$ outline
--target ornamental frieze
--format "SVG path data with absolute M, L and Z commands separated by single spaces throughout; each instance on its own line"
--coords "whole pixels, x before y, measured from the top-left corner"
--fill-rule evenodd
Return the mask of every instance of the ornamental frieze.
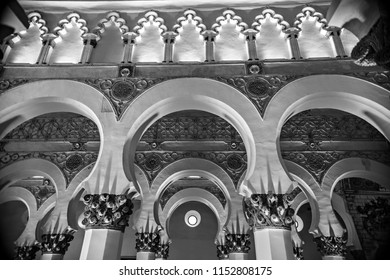
M 294 210 L 290 207 L 293 201 L 290 195 L 274 194 L 271 193 L 267 194 L 253 194 L 249 197 L 244 199 L 244 213 L 250 227 L 258 229 L 271 227 L 272 228 L 291 229 L 291 226 L 294 222 L 293 218 Z
M 386 141 L 382 134 L 371 125 L 364 120 L 351 114 L 343 113 L 338 115 L 326 114 L 312 114 L 310 110 L 308 110 L 291 117 L 283 126 L 281 130 L 280 139 L 282 141 L 301 141 L 308 144 L 308 151 L 313 149 L 310 144 L 322 141 L 349 141 L 353 140 L 366 141 Z
M 229 85 L 234 87 L 246 96 L 255 106 L 259 112 L 262 117 L 263 117 L 267 106 L 274 95 L 283 87 L 292 81 L 302 76 L 277 75 L 273 76 L 265 75 L 260 76 L 250 76 L 228 77 L 217 77 L 216 79 Z
M 307 170 L 315 178 L 318 183 L 322 182 L 323 177 L 327 171 L 332 165 L 341 160 L 347 158 L 359 158 L 368 159 L 380 162 L 387 165 L 390 165 L 390 154 L 379 151 L 318 151 L 314 152 L 310 151 L 296 152 L 282 152 L 282 156 L 284 160 L 288 160 L 294 162 L 298 164 Z
M 350 75 L 358 78 L 363 79 L 376 84 L 390 91 L 390 72 L 388 71 L 385 71 L 381 72 L 358 72 L 350 74 Z
M 7 79 L 5 80 L 0 80 L 0 95 L 5 91 L 6 91 L 12 88 L 29 82 L 29 80 L 25 79 Z
M 86 152 L 81 151 L 77 152 L 17 152 L 19 153 L 14 152 L 0 153 L 0 170 L 6 166 L 15 162 L 30 159 L 37 158 L 47 160 L 53 163 L 59 167 L 65 176 L 68 185 L 77 174 L 79 172 L 85 167 L 90 164 L 96 162 L 98 154 L 97 152 Z
M 36 117 L 21 124 L 6 135 L 2 141 L 63 141 L 78 142 L 99 141 L 100 137 L 98 128 L 92 120 L 82 116 L 81 116 L 67 118 L 63 117 Z
M 347 241 L 345 236 L 322 236 L 314 238 L 315 243 L 316 241 L 318 251 L 320 252 L 322 256 L 338 256 L 345 257 L 346 253 L 346 245 Z
M 86 206 L 84 213 L 84 218 L 81 224 L 85 225 L 86 229 L 95 228 L 93 229 L 99 228 L 119 230 L 124 232 L 126 226 L 128 226 L 129 217 L 132 213 L 133 205 L 130 198 L 125 195 L 117 195 L 104 193 L 102 194 L 88 194 L 83 197 L 83 201 Z
M 242 140 L 239 134 L 230 123 L 220 117 L 211 115 L 199 116 L 178 116 L 175 114 L 161 118 L 148 128 L 141 138 L 141 140 L 150 143 L 160 143 L 164 141 L 224 141 L 228 143 L 235 143 L 237 147 L 234 149 L 240 149 L 240 144 Z M 158 144 L 154 149 L 159 149 Z
M 178 160 L 186 158 L 199 158 L 208 160 L 214 162 L 226 171 L 233 181 L 236 186 L 241 176 L 246 169 L 247 163 L 246 153 L 238 152 L 178 152 L 137 152 L 135 158 L 135 163 L 143 169 L 147 175 L 150 182 L 154 180 L 154 179 L 163 168 Z
M 166 188 L 163 192 L 159 200 L 160 206 L 161 204 L 162 209 L 164 209 L 166 204 L 169 200 L 171 198 L 177 193 L 181 191 L 193 186 L 183 186 L 171 184 L 171 185 Z M 213 195 L 220 201 L 221 205 L 225 208 L 227 201 L 225 196 L 220 188 L 213 184 L 214 185 L 206 186 L 200 186 L 195 183 L 194 184 L 193 188 L 194 187 L 201 189 L 203 189 L 209 192 Z
M 74 231 L 70 231 L 65 233 L 59 234 L 46 234 L 42 235 L 41 250 L 43 255 L 44 254 L 58 254 L 65 255 L 66 252 L 69 246 L 71 241 L 75 238 L 74 237 L 73 235 Z
M 120 119 L 126 109 L 136 97 L 137 97 L 152 86 L 165 80 L 167 80 L 163 78 L 139 78 L 119 77 L 121 78 L 105 79 L 87 79 L 82 81 L 87 84 L 92 86 L 100 91 L 106 96 L 113 107 L 115 111 L 117 118 Z

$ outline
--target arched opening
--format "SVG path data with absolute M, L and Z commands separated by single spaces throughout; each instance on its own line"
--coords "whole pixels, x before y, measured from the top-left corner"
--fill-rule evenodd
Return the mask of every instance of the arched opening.
M 215 237 L 218 230 L 218 222 L 216 217 L 212 210 L 202 203 L 196 202 L 188 202 L 179 206 L 173 213 L 169 220 L 169 233 L 172 243 L 170 246 L 170 259 L 175 260 L 183 259 L 186 260 L 216 260 L 217 258 L 215 242 Z M 185 215 L 190 211 L 195 211 L 199 213 L 201 217 L 200 223 L 195 227 L 188 226 L 185 221 Z
M 126 176 L 136 184 L 135 165 L 137 159 L 136 155 L 139 141 L 151 125 L 161 118 L 175 112 L 186 111 L 201 111 L 214 114 L 222 119 L 238 132 L 247 153 L 247 167 L 246 180 L 250 177 L 255 169 L 256 157 L 255 136 L 261 132 L 258 129 L 258 124 L 261 118 L 253 105 L 248 99 L 233 88 L 222 83 L 207 79 L 193 78 L 181 78 L 161 83 L 155 86 L 144 93 L 131 105 L 127 109 L 123 116 L 122 122 L 128 125 L 129 132 L 125 146 L 123 159 Z M 209 129 L 206 124 L 205 129 Z M 158 162 L 154 160 L 151 162 Z
M 29 217 L 28 212 L 27 206 L 23 202 L 19 201 L 9 201 L 0 205 L 0 210 L 2 214 L 0 217 L 0 259 L 13 259 L 15 255 L 14 249 L 14 241 L 21 235 L 25 228 Z

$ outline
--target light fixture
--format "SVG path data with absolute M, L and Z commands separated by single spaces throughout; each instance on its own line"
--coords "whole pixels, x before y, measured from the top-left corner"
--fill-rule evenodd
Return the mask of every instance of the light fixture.
M 192 179 L 200 179 L 201 177 L 202 176 L 190 175 L 192 176 L 188 176 L 187 178 Z
M 185 215 L 184 219 L 187 226 L 191 227 L 195 227 L 199 225 L 201 220 L 201 216 L 200 215 L 197 211 L 193 210 L 189 210 Z

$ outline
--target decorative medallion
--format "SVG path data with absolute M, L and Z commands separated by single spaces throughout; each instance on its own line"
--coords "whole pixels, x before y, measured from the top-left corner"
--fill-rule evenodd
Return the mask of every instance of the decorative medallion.
M 244 94 L 255 106 L 259 112 L 262 117 L 263 117 L 267 106 L 274 95 L 283 87 L 292 81 L 302 76 L 275 75 L 274 76 L 266 75 L 259 76 L 248 76 L 226 77 L 217 77 L 216 79 L 229 85 L 234 87 Z
M 128 81 L 117 81 L 119 82 L 115 82 L 112 86 L 112 96 L 117 99 L 120 100 L 127 100 L 132 98 L 135 90 L 135 85 L 132 83 Z
M 233 154 L 228 156 L 226 161 L 227 167 L 233 170 L 239 170 L 243 167 L 244 163 L 241 156 L 240 156 L 236 154 Z
M 247 220 L 250 226 L 258 229 L 270 227 L 277 228 L 286 229 L 290 230 L 291 226 L 294 222 L 293 220 L 294 210 L 290 206 L 292 203 L 292 199 L 290 195 L 274 194 L 270 193 L 268 194 L 254 194 L 250 197 L 244 199 L 244 213 Z
M 85 217 L 82 222 L 86 227 L 87 229 L 92 228 L 102 228 L 109 229 L 120 230 L 124 233 L 125 228 L 128 224 L 129 216 L 132 214 L 133 204 L 129 198 L 125 195 L 117 195 L 104 193 L 102 194 L 88 194 L 84 196 L 84 204 L 86 205 L 84 215 Z
M 82 166 L 83 162 L 83 158 L 82 156 L 78 154 L 75 154 L 68 157 L 65 163 L 65 166 L 68 170 L 73 171 L 77 169 L 81 166 Z
M 164 78 L 132 78 L 124 76 L 125 77 L 121 77 L 112 79 L 88 79 L 81 81 L 96 88 L 102 92 L 106 96 L 113 107 L 117 116 L 117 119 L 120 119 L 126 109 L 137 96 L 141 95 L 144 91 L 152 86 L 165 80 Z

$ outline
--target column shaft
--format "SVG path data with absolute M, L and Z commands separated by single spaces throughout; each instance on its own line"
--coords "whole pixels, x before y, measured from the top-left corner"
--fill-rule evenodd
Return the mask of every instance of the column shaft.
M 291 242 L 291 231 L 286 229 L 270 228 L 266 228 L 262 229 L 254 229 L 253 233 L 254 235 L 255 247 L 256 255 L 256 259 L 263 260 L 289 260 L 295 259 Z
M 81 253 L 80 256 L 80 260 L 116 260 L 120 259 L 120 257 L 123 239 L 123 232 L 119 230 L 107 229 L 86 229 L 85 235 Z

